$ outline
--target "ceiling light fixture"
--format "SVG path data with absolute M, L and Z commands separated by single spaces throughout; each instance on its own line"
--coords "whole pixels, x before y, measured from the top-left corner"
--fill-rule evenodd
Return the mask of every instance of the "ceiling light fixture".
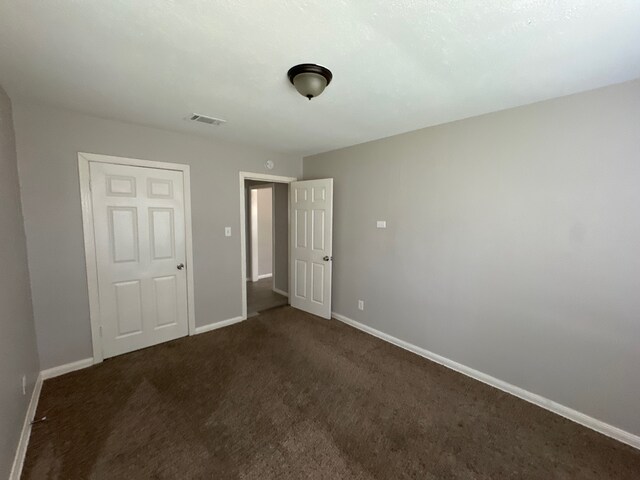
M 330 70 L 322 66 L 314 64 L 300 64 L 289 69 L 288 74 L 289 79 L 299 93 L 310 100 L 323 92 L 325 88 L 331 81 L 333 76 Z

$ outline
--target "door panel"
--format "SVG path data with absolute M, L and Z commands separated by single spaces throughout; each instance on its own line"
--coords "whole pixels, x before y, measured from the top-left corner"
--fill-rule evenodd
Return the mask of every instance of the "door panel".
M 306 277 L 307 263 L 304 261 L 295 259 L 294 262 L 295 262 L 294 283 L 296 287 L 295 290 L 295 296 L 301 299 L 306 299 L 307 296 L 306 291 Z
M 138 238 L 137 209 L 134 207 L 108 207 L 108 213 L 110 224 L 110 240 L 112 247 L 113 262 L 117 263 L 128 262 L 135 262 L 138 258 Z
M 174 238 L 175 240 L 173 210 L 164 208 L 149 208 L 151 225 L 150 232 L 151 237 L 150 241 L 152 252 L 152 258 L 155 260 L 175 258 Z
M 187 335 L 188 329 L 186 269 L 177 269 L 178 264 L 186 264 L 185 223 L 183 173 L 177 171 L 119 165 L 90 161 L 91 188 L 99 295 L 103 353 L 106 358 Z
M 312 300 L 317 303 L 324 304 L 324 273 L 325 269 L 324 264 L 314 263 L 312 265 L 312 284 L 313 288 L 312 295 Z
M 153 278 L 154 286 L 154 294 L 156 301 L 156 315 L 157 320 L 156 327 L 163 327 L 175 324 L 178 317 L 178 313 L 176 308 L 179 303 L 177 296 L 178 296 L 177 280 L 176 275 Z
M 290 300 L 292 306 L 326 318 L 331 318 L 331 283 L 332 261 L 332 217 L 333 195 L 333 179 L 292 182 L 291 211 L 291 278 L 294 289 Z
M 296 248 L 306 248 L 307 244 L 307 211 L 303 210 L 295 210 L 295 229 L 296 235 L 294 244 Z
M 108 175 L 106 176 L 107 188 L 107 196 L 113 196 L 136 197 L 136 181 L 134 177 L 124 176 Z
M 312 248 L 315 250 L 325 251 L 324 236 L 325 214 L 325 210 L 320 210 L 314 209 L 312 212 L 312 230 L 313 234 L 312 239 Z
M 128 335 L 141 333 L 143 328 L 142 321 L 141 290 L 140 285 L 140 281 L 136 280 L 135 281 L 119 282 L 114 283 L 117 318 L 117 338 Z

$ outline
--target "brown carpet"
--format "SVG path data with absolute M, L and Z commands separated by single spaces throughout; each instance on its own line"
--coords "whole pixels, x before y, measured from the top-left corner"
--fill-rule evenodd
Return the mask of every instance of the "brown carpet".
M 100 365 L 45 381 L 37 414 L 49 419 L 34 426 L 22 476 L 28 479 L 496 479 L 640 479 L 640 452 L 525 402 L 358 331 L 334 320 L 328 321 L 283 306 L 239 324 L 111 359 Z

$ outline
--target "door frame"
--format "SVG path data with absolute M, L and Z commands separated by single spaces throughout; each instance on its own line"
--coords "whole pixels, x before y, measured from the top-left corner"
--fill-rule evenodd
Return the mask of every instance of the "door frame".
M 247 261 L 246 254 L 246 199 L 245 180 L 249 180 L 264 181 L 272 183 L 284 183 L 289 184 L 299 179 L 296 177 L 291 177 L 241 171 L 240 170 L 239 175 L 240 205 L 240 231 L 241 253 L 241 281 L 242 303 L 242 319 L 247 320 L 247 287 L 246 283 L 247 279 L 246 272 Z M 290 228 L 290 211 L 287 215 L 288 221 L 288 231 Z M 290 235 L 288 235 L 289 249 L 290 252 Z M 272 202 L 275 195 L 272 194 Z M 290 272 L 288 274 L 290 281 Z
M 90 319 L 93 355 L 93 364 L 99 363 L 104 360 L 101 337 L 99 292 L 98 285 L 97 257 L 96 253 L 92 199 L 90 181 L 90 162 L 102 163 L 168 170 L 183 172 L 185 227 L 185 242 L 187 267 L 186 271 L 187 285 L 188 333 L 193 336 L 196 332 L 195 321 L 195 303 L 194 294 L 192 234 L 190 174 L 190 165 L 138 159 L 91 153 L 78 152 L 78 166 L 81 200 L 85 258 L 89 299 Z

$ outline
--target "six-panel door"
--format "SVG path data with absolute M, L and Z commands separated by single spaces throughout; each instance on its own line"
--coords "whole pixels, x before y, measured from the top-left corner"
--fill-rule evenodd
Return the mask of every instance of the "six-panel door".
M 291 204 L 290 215 L 291 252 L 290 259 L 291 278 L 290 289 L 290 302 L 293 307 L 327 318 L 331 318 L 332 235 L 333 179 L 322 179 L 291 183 L 290 192 Z
M 91 185 L 103 352 L 105 358 L 153 345 L 187 335 L 188 330 L 184 197 L 183 173 L 179 171 L 90 162 Z

